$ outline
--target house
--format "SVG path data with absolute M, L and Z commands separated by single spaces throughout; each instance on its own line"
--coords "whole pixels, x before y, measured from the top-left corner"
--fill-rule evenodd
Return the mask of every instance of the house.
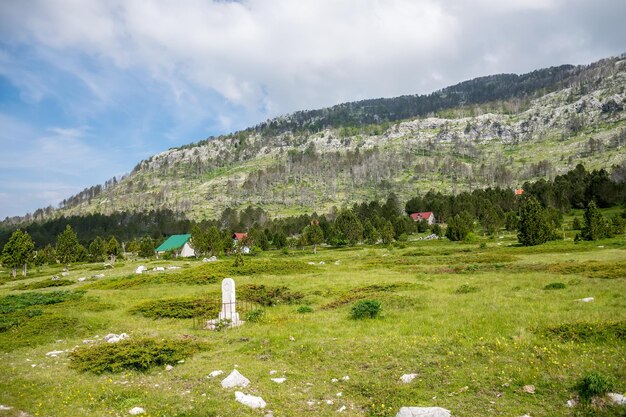
M 249 235 L 246 233 L 234 233 L 232 236 L 233 242 L 233 246 L 235 247 Z M 242 249 L 242 253 L 246 254 L 250 253 L 250 248 L 247 246 L 242 246 L 241 251 Z
M 173 235 L 166 239 L 160 246 L 156 248 L 156 252 L 157 256 L 165 253 L 169 251 L 173 252 L 175 257 L 192 257 L 196 255 L 194 250 L 190 244 L 191 234 L 183 234 L 179 235 Z
M 410 214 L 410 216 L 414 221 L 418 221 L 427 220 L 428 224 L 431 225 L 435 223 L 436 223 L 435 217 L 433 213 L 434 212 L 416 212 L 418 213 L 414 213 Z

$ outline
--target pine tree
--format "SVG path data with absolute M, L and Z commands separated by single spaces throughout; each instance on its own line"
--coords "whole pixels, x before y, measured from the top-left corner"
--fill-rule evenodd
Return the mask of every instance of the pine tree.
M 103 261 L 107 251 L 107 243 L 101 237 L 97 236 L 89 245 L 89 253 L 91 260 L 95 262 L 99 262 Z
M 448 222 L 445 236 L 452 241 L 459 241 L 463 240 L 473 231 L 474 225 L 474 221 L 472 217 L 466 212 L 460 213 L 451 218 Z
M 307 226 L 303 229 L 302 234 L 304 238 L 307 243 L 313 245 L 314 254 L 316 254 L 317 245 L 321 244 L 324 240 L 324 236 L 323 232 L 321 228 L 317 222 L 313 222 Z
M 206 234 L 207 238 L 207 250 L 209 254 L 213 256 L 217 256 L 224 248 L 224 240 L 220 232 L 216 226 L 211 226 L 208 230 Z M 229 244 L 233 245 L 229 238 Z
M 586 208 L 584 216 L 584 225 L 581 231 L 582 238 L 586 240 L 595 240 L 612 236 L 612 224 L 605 218 L 597 207 L 596 203 L 593 200 L 589 202 Z
M 365 241 L 369 244 L 376 244 L 380 238 L 380 234 L 377 230 L 373 225 L 369 219 L 365 221 L 364 228 L 364 237 Z
M 532 246 L 544 243 L 552 239 L 554 235 L 550 221 L 540 202 L 536 198 L 531 196 L 525 200 L 520 208 L 520 216 L 518 234 L 518 239 L 521 244 L 525 246 Z
M 355 244 L 361 241 L 363 236 L 363 226 L 359 220 L 352 211 L 348 209 L 349 210 L 343 210 L 337 217 L 335 224 L 341 233 L 343 238 L 350 244 Z
M 11 236 L 9 240 L 5 245 L 2 252 L 2 264 L 7 267 L 11 268 L 12 275 L 15 279 L 17 273 L 17 269 L 21 267 L 23 276 L 27 276 L 27 265 L 33 258 L 34 248 L 34 244 L 29 234 L 18 229 Z
M 393 226 L 390 221 L 386 220 L 385 219 L 381 232 L 381 237 L 382 243 L 387 245 L 393 242 L 394 238 L 394 230 Z
M 111 262 L 115 262 L 116 258 L 121 256 L 122 253 L 120 244 L 114 236 L 112 236 L 107 243 L 106 250 L 107 255 L 108 255 Z
M 58 235 L 56 245 L 56 250 L 59 261 L 63 264 L 68 265 L 72 262 L 76 261 L 80 255 L 80 245 L 76 234 L 69 225 L 66 225 L 66 229 Z
M 207 231 L 199 225 L 194 225 L 191 230 L 191 244 L 197 256 L 199 255 L 203 255 L 208 252 L 209 244 L 209 237 Z

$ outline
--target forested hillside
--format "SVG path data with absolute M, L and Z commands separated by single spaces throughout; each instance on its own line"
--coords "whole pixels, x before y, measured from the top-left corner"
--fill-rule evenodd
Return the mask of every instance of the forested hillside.
M 241 209 L 250 205 L 259 207 L 274 216 L 328 211 L 331 207 L 384 198 L 392 191 L 405 200 L 417 194 L 431 190 L 454 194 L 489 187 L 517 187 L 528 181 L 552 179 L 582 163 L 590 170 L 604 168 L 614 173 L 616 181 L 623 181 L 626 134 L 626 56 L 603 60 L 587 66 L 560 66 L 520 75 L 504 74 L 478 78 L 429 94 L 346 103 L 325 109 L 298 112 L 271 120 L 243 131 L 172 149 L 140 162 L 130 174 L 89 188 L 63 201 L 58 208 L 47 207 L 21 218 L 5 219 L 5 224 L 54 219 L 62 216 L 172 210 L 194 220 L 217 219 L 226 208 Z

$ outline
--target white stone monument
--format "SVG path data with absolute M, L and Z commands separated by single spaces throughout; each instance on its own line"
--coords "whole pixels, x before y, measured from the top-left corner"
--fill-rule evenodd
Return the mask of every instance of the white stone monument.
M 235 283 L 232 278 L 225 278 L 222 282 L 222 307 L 217 319 L 209 320 L 206 327 L 212 330 L 216 329 L 218 324 L 223 323 L 227 323 L 227 327 L 236 327 L 241 325 L 245 322 L 239 319 L 239 314 L 236 310 L 236 302 Z

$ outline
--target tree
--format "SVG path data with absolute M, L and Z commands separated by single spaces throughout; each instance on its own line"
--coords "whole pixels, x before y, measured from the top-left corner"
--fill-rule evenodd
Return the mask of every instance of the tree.
M 318 222 L 313 222 L 304 228 L 302 233 L 307 243 L 313 245 L 314 254 L 316 254 L 316 249 L 318 244 L 321 244 L 324 240 L 324 235 L 322 230 Z
M 518 232 L 518 239 L 521 244 L 525 246 L 532 246 L 544 243 L 554 238 L 554 233 L 546 212 L 539 201 L 535 197 L 531 196 L 526 199 L 522 204 L 520 208 L 520 218 Z
M 272 241 L 275 247 L 279 249 L 280 249 L 284 248 L 287 244 L 287 239 L 285 235 L 282 231 L 276 233 L 273 237 Z
M 207 240 L 207 249 L 208 253 L 212 256 L 216 256 L 218 254 L 224 249 L 224 245 L 225 241 L 222 236 L 219 230 L 216 226 L 211 226 L 208 230 L 206 234 Z M 232 247 L 232 242 L 229 236 L 228 242 Z
M 9 240 L 5 245 L 2 252 L 2 264 L 7 267 L 11 268 L 12 275 L 15 279 L 17 272 L 17 268 L 22 268 L 22 275 L 27 276 L 27 265 L 33 258 L 34 248 L 34 244 L 29 234 L 18 229 L 11 236 Z
M 365 221 L 364 228 L 364 237 L 365 241 L 369 244 L 376 244 L 380 238 L 380 234 L 369 219 Z
M 465 211 L 460 214 L 458 214 L 452 217 L 448 222 L 445 236 L 452 241 L 459 241 L 463 240 L 473 231 L 474 225 L 474 221 L 471 215 Z
M 120 256 L 122 253 L 120 244 L 114 236 L 112 236 L 107 243 L 106 250 L 107 255 L 108 255 L 111 262 L 115 262 L 116 258 Z
M 46 264 L 51 265 L 57 263 L 57 256 L 55 248 L 52 245 L 48 244 L 44 248 L 37 251 L 35 258 L 35 264 L 39 266 Z
M 394 241 L 394 230 L 393 226 L 390 221 L 386 220 L 385 219 L 381 232 L 381 237 L 382 243 L 387 245 Z
M 70 262 L 74 262 L 80 257 L 80 245 L 76 234 L 68 224 L 64 231 L 58 235 L 56 245 L 56 250 L 58 258 L 61 263 L 69 266 Z
M 89 244 L 89 250 L 88 248 L 90 259 L 94 262 L 99 262 L 103 261 L 105 256 L 107 252 L 107 243 L 102 238 L 98 236 Z
M 207 231 L 199 225 L 196 224 L 192 227 L 191 232 L 191 244 L 196 254 L 196 256 L 205 254 L 208 250 L 209 243 L 209 239 Z
M 595 240 L 612 236 L 613 228 L 612 223 L 605 219 L 593 200 L 589 202 L 589 203 L 585 211 L 584 218 L 584 225 L 581 231 L 581 237 L 586 240 Z
M 363 231 L 363 227 L 360 221 L 351 210 L 347 209 L 342 211 L 337 217 L 335 224 L 347 242 L 351 244 L 355 244 L 362 240 Z
M 388 220 L 392 220 L 402 214 L 401 205 L 396 194 L 394 193 L 390 193 L 386 201 L 383 205 L 381 209 L 381 213 L 382 217 Z
M 151 237 L 147 236 L 140 240 L 140 247 L 138 253 L 139 256 L 143 258 L 149 258 L 153 256 L 154 256 L 155 248 L 155 243 L 154 241 Z
M 516 213 L 513 211 L 507 211 L 505 214 L 505 229 L 508 231 L 516 231 L 519 225 L 519 220 Z

